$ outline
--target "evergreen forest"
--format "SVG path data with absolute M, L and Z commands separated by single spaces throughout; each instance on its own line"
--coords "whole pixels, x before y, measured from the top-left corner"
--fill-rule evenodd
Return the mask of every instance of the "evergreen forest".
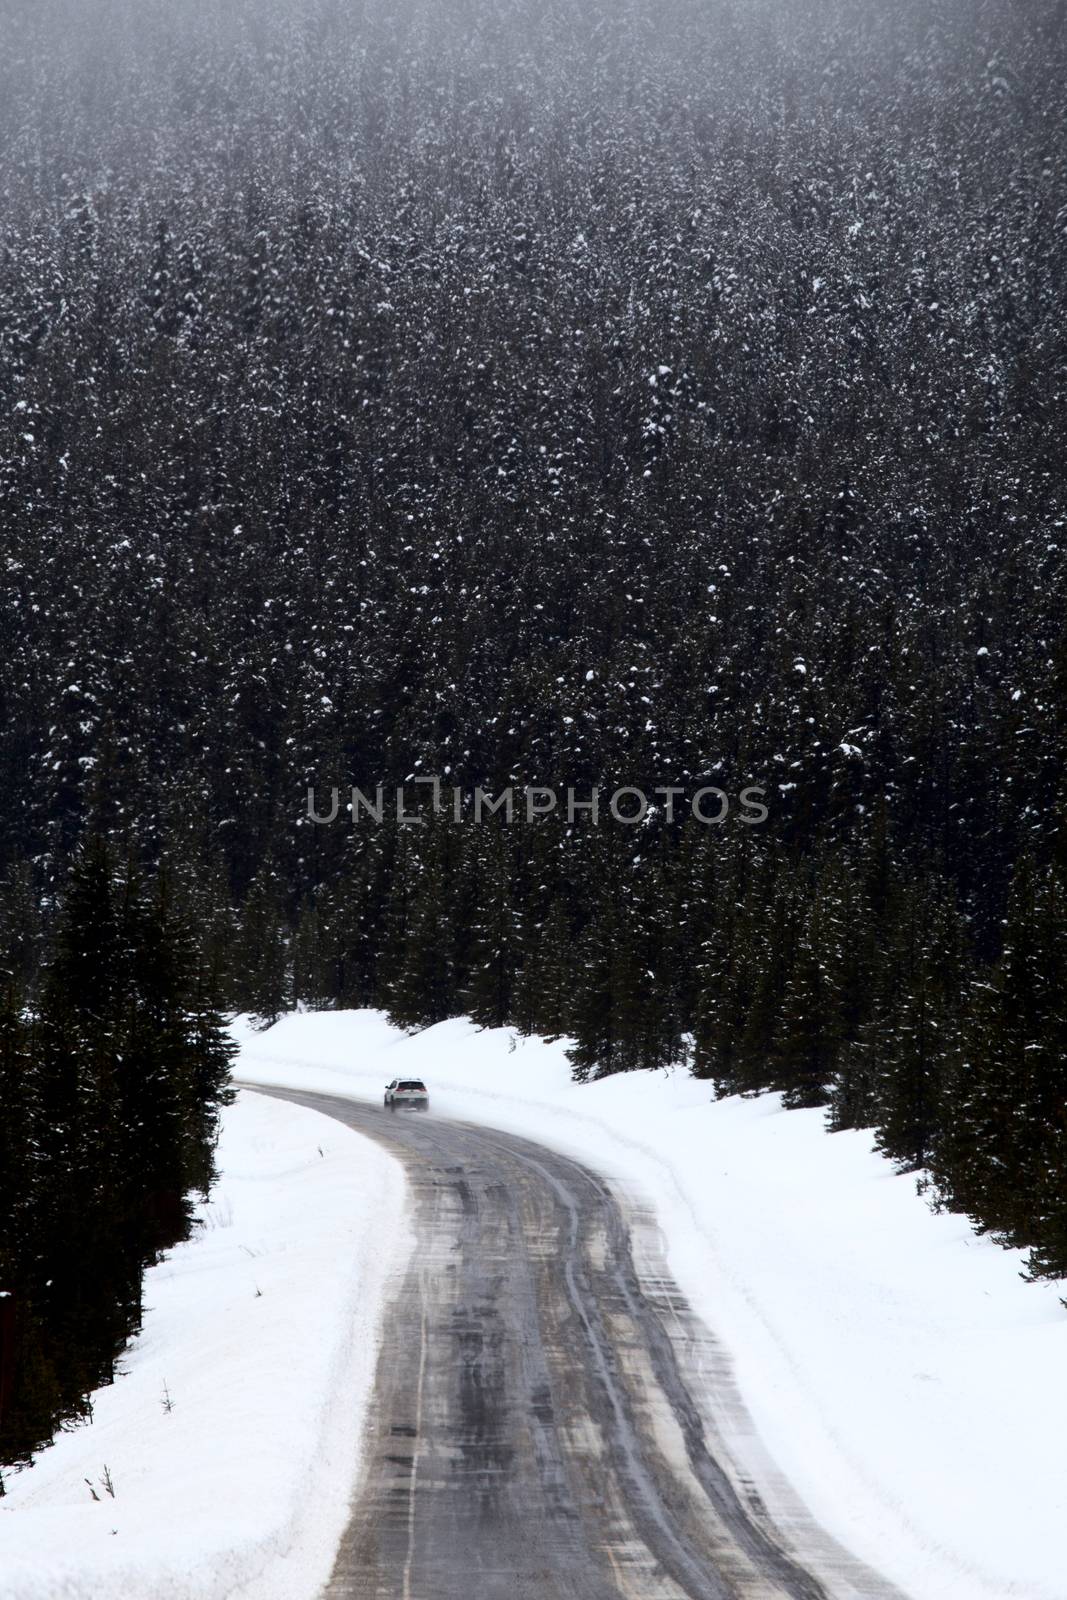
M 1033 1277 L 1067 1277 L 1067 17 L 1064 0 L 662 0 L 81 0 L 0 1 L 0 1462 L 23 1459 L 86 1405 L 139 1320 L 142 1269 L 189 1231 L 196 1195 L 208 1191 L 228 1072 L 225 1013 L 373 1005 L 411 1029 L 464 1013 L 481 1025 L 567 1038 L 577 1078 L 682 1064 L 722 1095 L 775 1090 L 840 1129 L 861 1128 L 931 1199 L 1019 1248 Z M 474 815 L 474 796 L 530 786 L 578 797 L 636 787 L 653 801 L 640 822 L 577 809 Z M 350 786 L 405 786 L 414 820 L 349 814 Z M 706 787 L 732 799 L 718 824 L 656 792 Z M 754 785 L 768 816 L 749 826 L 734 798 Z M 424 777 L 462 794 L 438 809 Z

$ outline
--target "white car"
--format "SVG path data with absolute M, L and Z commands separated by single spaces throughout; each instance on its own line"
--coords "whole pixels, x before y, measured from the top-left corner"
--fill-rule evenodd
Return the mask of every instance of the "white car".
M 428 1093 L 423 1081 L 412 1078 L 400 1078 L 392 1080 L 385 1090 L 384 1099 L 385 1107 L 393 1111 L 400 1109 L 411 1109 L 427 1111 L 429 1107 Z

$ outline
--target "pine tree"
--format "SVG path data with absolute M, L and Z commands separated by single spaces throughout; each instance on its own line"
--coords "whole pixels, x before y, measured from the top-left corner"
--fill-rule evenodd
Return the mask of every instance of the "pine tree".
M 897 988 L 892 1014 L 884 1019 L 877 1054 L 877 1145 L 904 1170 L 920 1169 L 928 1164 L 943 1124 L 943 1091 L 957 1058 L 959 1044 L 958 1013 L 963 961 L 962 933 L 955 907 L 925 879 L 902 894 L 893 934 L 892 964 Z
M 776 1086 L 783 1091 L 785 1105 L 800 1108 L 826 1105 L 841 1036 L 840 993 L 838 986 L 841 934 L 835 905 L 816 888 L 812 904 L 800 932 L 785 981 L 772 1043 Z
M 878 1051 L 879 1040 L 885 1037 L 885 1022 L 887 1015 L 880 995 L 873 998 L 869 1017 L 861 1023 L 855 1036 L 842 1044 L 838 1051 L 827 1106 L 827 1128 L 833 1132 L 877 1126 L 879 1099 Z
M 0 1150 L 6 1166 L 0 1272 L 15 1309 L 4 1314 L 7 1382 L 0 1459 L 22 1458 L 45 1442 L 61 1419 L 85 1413 L 89 1391 L 110 1378 L 115 1358 L 141 1318 L 141 1271 L 166 1247 L 189 1235 L 191 1191 L 211 1184 L 219 1108 L 229 1100 L 228 1075 L 232 1051 L 218 1011 L 216 981 L 196 943 L 193 922 L 166 872 L 147 891 L 100 839 L 92 838 L 75 861 L 39 999 L 32 1018 L 10 985 L 0 1015 L 0 1084 L 6 1116 Z
M 397 906 L 403 896 L 401 840 L 394 819 L 377 826 L 363 825 L 353 833 L 332 901 L 330 933 L 338 967 L 333 998 L 340 1004 L 350 1006 L 382 1006 L 385 1002 L 387 984 L 398 960 L 401 945 L 400 928 L 405 913 Z
M 455 841 L 447 823 L 435 821 L 411 832 L 411 841 L 404 853 L 406 880 L 402 914 L 394 907 L 396 965 L 393 975 L 385 981 L 384 994 L 390 1018 L 399 1028 L 429 1026 L 458 1012 L 452 927 L 449 913 L 454 874 Z
M 233 990 L 238 1006 L 268 1023 L 276 1021 L 292 1002 L 292 979 L 281 874 L 273 855 L 267 855 L 254 875 L 240 913 L 234 960 Z
M 711 905 L 706 908 L 702 919 L 710 928 L 695 962 L 696 990 L 694 1033 L 694 1076 L 713 1079 L 718 1096 L 730 1095 L 749 1085 L 743 1069 L 741 1042 L 753 1001 L 761 947 L 760 931 L 764 913 L 763 898 L 767 884 L 767 874 L 742 851 L 734 851 Z
M 51 962 L 46 974 L 35 1032 L 33 1069 L 37 1118 L 34 1138 L 40 1166 L 31 1224 L 32 1256 L 26 1291 L 42 1328 L 47 1361 L 61 1377 L 64 1404 L 73 1406 L 107 1374 L 138 1314 L 140 1262 L 129 1240 L 120 1161 L 119 1075 L 131 989 L 128 913 L 131 885 L 106 844 L 90 838 L 74 864 Z
M 574 991 L 569 1013 L 571 1031 L 575 1036 L 575 1043 L 566 1052 L 576 1082 L 588 1081 L 617 1070 L 619 1044 L 615 1023 L 613 978 L 617 969 L 612 959 L 612 951 L 617 934 L 617 916 L 610 908 L 605 916 L 590 924 L 579 937 L 574 954 Z
M 516 981 L 513 1004 L 514 1021 L 520 1032 L 555 1038 L 569 1031 L 573 996 L 572 935 L 565 908 L 559 900 L 554 900 L 543 920 L 524 919 L 524 945 L 520 971 Z
M 333 898 L 327 890 L 308 899 L 300 910 L 291 945 L 292 973 L 292 1000 L 295 1007 L 303 1005 L 311 1009 L 327 1008 L 338 987 L 338 955 L 336 930 L 332 914 Z
M 746 946 L 752 966 L 752 993 L 738 1045 L 734 1077 L 737 1092 L 745 1094 L 781 1086 L 781 1076 L 776 1065 L 775 1052 L 783 1035 L 786 994 L 798 947 L 798 891 L 791 872 L 783 867 L 757 914 L 750 916 Z
M 980 1227 L 997 1231 L 1013 1244 L 1038 1247 L 1034 1269 L 1054 1268 L 1059 1259 L 1055 1242 L 1062 1223 L 1062 1201 L 1054 1189 L 1063 1165 L 1063 1111 L 1067 1085 L 1067 1010 L 1064 1005 L 1065 939 L 1063 879 L 1058 864 L 1043 867 L 1025 855 L 1016 869 L 1007 919 L 1004 953 L 990 979 L 972 985 L 972 1009 L 964 1035 L 960 1065 L 947 1086 L 944 1131 L 935 1151 L 934 1173 L 943 1202 L 968 1214 Z M 1047 1257 L 1040 1254 L 1043 1236 L 1050 1240 Z
M 477 877 L 481 893 L 481 903 L 476 907 L 470 933 L 471 975 L 458 1000 L 467 1014 L 480 1026 L 494 1028 L 504 1027 L 513 1014 L 513 994 L 519 966 L 522 943 L 521 919 L 513 903 L 512 870 L 507 838 L 502 827 L 491 828 L 485 847 L 478 852 Z

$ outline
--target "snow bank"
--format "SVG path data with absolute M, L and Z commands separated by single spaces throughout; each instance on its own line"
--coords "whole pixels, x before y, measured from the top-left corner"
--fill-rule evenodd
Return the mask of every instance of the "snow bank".
M 29 1470 L 10 1475 L 0 1507 L 0 1594 L 16 1600 L 312 1600 L 329 1574 L 358 1469 L 362 1423 L 374 1373 L 380 1316 L 389 1272 L 404 1262 L 408 1251 L 402 1168 L 374 1143 L 311 1111 L 245 1093 L 224 1115 L 219 1184 L 202 1213 L 203 1228 L 147 1275 L 144 1328 L 120 1364 L 124 1375 L 95 1397 L 93 1422 L 64 1434 Z M 101 1484 L 106 1466 L 114 1486 L 114 1499 Z
M 410 1037 L 393 1030 L 378 1012 L 291 1015 L 260 1036 L 246 1036 L 237 1071 L 244 1078 L 379 1099 L 384 1082 L 398 1073 L 424 1076 L 431 1093 L 431 1110 L 525 1134 L 580 1157 L 653 1203 L 664 1231 L 672 1268 L 683 1292 L 731 1351 L 740 1388 L 769 1455 L 825 1528 L 917 1600 L 1065 1600 L 1063 1530 L 1067 1523 L 1067 1384 L 1067 1322 L 1056 1287 L 1023 1284 L 1020 1255 L 979 1239 L 961 1218 L 932 1215 L 913 1184 L 872 1151 L 869 1133 L 825 1134 L 820 1112 L 785 1112 L 776 1096 L 713 1103 L 706 1086 L 680 1072 L 629 1074 L 579 1088 L 571 1083 L 562 1047 L 452 1021 Z

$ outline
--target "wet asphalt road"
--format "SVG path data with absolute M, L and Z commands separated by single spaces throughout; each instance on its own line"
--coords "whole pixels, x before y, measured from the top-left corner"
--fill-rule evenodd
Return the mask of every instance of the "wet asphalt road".
M 901 1600 L 900 1592 L 855 1561 L 811 1522 L 797 1502 L 784 1529 L 773 1525 L 754 1484 L 739 1472 L 720 1424 L 730 1414 L 735 1432 L 751 1428 L 729 1377 L 728 1363 L 667 1275 L 652 1219 L 618 1197 L 598 1175 L 555 1151 L 494 1130 L 330 1096 L 267 1090 L 331 1116 L 380 1142 L 404 1163 L 413 1199 L 417 1247 L 387 1312 L 367 1442 L 369 1462 L 326 1594 L 329 1600 L 805 1600 Z

